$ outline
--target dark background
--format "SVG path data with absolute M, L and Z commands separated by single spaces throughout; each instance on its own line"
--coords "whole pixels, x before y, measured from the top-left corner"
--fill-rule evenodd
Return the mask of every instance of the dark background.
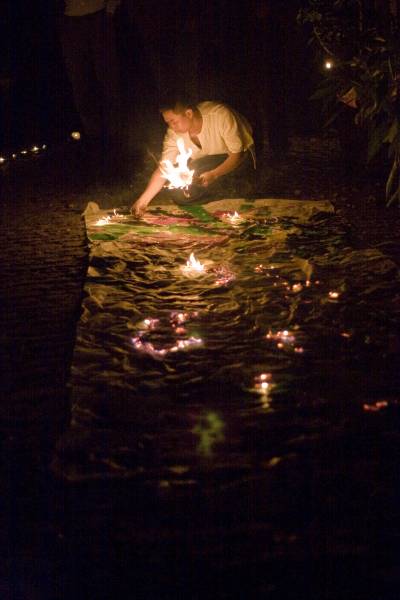
M 116 17 L 123 90 L 128 111 L 129 126 L 133 130 L 144 113 L 157 117 L 157 103 L 160 92 L 172 84 L 186 88 L 201 100 L 213 99 L 226 101 L 249 117 L 254 124 L 259 104 L 263 102 L 265 80 L 271 81 L 269 103 L 286 102 L 286 115 L 291 135 L 311 132 L 320 125 L 318 116 L 308 99 L 320 75 L 312 51 L 307 45 L 308 33 L 296 23 L 296 15 L 301 2 L 272 0 L 264 2 L 272 11 L 267 32 L 255 30 L 255 2 L 235 4 L 226 0 L 216 0 L 205 3 L 191 0 L 172 0 L 168 2 L 153 0 L 124 0 Z M 45 0 L 38 2 L 26 2 L 22 0 L 5 0 L 0 7 L 0 54 L 2 58 L 0 69 L 0 149 L 18 148 L 26 144 L 49 143 L 65 139 L 71 130 L 79 126 L 79 118 L 74 108 L 71 90 L 64 68 L 58 34 L 59 23 L 63 8 L 63 1 Z M 261 45 L 270 58 L 270 68 L 258 53 Z

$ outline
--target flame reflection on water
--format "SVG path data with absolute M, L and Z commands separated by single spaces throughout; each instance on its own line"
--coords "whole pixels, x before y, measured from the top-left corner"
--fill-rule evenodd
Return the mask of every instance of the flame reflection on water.
M 373 273 L 369 254 L 353 253 L 359 279 L 350 278 L 347 267 L 350 252 L 345 235 L 340 244 L 340 224 L 332 217 L 326 217 L 322 225 L 293 229 L 289 240 L 255 231 L 249 219 L 238 229 L 222 225 L 230 233 L 223 240 L 188 236 L 181 244 L 141 242 L 139 237 L 111 246 L 129 268 L 115 271 L 116 258 L 106 254 L 95 256 L 98 277 L 91 279 L 85 304 L 85 319 L 79 326 L 73 384 L 81 415 L 96 415 L 100 410 L 93 399 L 99 389 L 105 389 L 104 396 L 109 411 L 118 412 L 120 391 L 124 401 L 121 412 L 151 439 L 165 464 L 177 465 L 181 455 L 186 457 L 188 465 L 194 465 L 198 456 L 217 457 L 220 451 L 233 465 L 238 458 L 248 465 L 269 452 L 272 457 L 277 448 L 289 447 L 295 428 L 297 440 L 325 433 L 329 419 L 351 422 L 356 413 L 374 419 L 385 414 L 386 405 L 360 400 L 368 386 L 391 386 L 397 376 L 389 371 L 384 356 L 393 321 L 399 308 L 393 301 L 399 281 L 376 269 Z M 305 258 L 316 270 L 312 285 L 307 285 L 306 274 L 298 267 L 298 256 Z M 373 281 L 377 294 L 364 293 L 363 281 Z M 326 251 L 329 235 L 335 240 L 329 255 Z M 331 301 L 330 291 L 340 294 L 340 301 Z M 322 228 L 328 231 L 323 241 L 319 241 Z M 381 377 L 378 367 L 381 363 L 386 366 Z M 357 384 L 363 378 L 363 390 Z

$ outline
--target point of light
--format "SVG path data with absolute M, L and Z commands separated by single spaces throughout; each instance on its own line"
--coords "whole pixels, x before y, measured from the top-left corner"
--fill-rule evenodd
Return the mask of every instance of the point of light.
M 71 132 L 71 137 L 75 140 L 79 140 L 81 139 L 81 135 L 79 131 L 75 131 Z

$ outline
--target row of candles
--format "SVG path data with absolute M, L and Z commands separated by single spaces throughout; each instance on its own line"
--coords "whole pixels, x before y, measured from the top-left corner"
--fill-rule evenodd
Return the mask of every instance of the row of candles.
M 47 144 L 42 144 L 40 145 L 34 145 L 30 147 L 26 147 L 10 154 L 4 153 L 0 154 L 0 166 L 4 165 L 22 158 L 24 159 L 39 155 L 39 154 L 48 149 Z M 74 131 L 69 135 L 73 140 L 78 141 L 81 139 L 81 133 L 78 131 Z

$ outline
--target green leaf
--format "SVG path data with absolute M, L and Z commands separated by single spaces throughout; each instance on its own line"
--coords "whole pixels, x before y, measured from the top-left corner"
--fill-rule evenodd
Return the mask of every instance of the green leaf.
M 392 144 L 396 137 L 398 133 L 398 121 L 396 117 L 391 125 L 386 137 L 385 136 L 384 142 L 388 142 L 388 143 Z
M 396 199 L 397 198 L 400 204 L 400 186 L 399 186 L 389 199 L 386 204 L 387 207 L 389 207 Z
M 398 167 L 397 156 L 395 156 L 389 176 L 386 183 L 386 197 L 388 197 L 393 185 L 394 178 L 398 169 Z
M 388 130 L 387 122 L 385 122 L 373 128 L 369 136 L 367 162 L 371 161 L 381 148 L 385 140 L 385 136 L 387 135 L 387 128 Z
M 194 205 L 185 205 L 182 207 L 186 213 L 188 213 L 194 217 L 198 220 L 209 223 L 214 222 L 218 222 L 218 220 L 210 213 L 204 209 L 202 205 L 192 204 Z

